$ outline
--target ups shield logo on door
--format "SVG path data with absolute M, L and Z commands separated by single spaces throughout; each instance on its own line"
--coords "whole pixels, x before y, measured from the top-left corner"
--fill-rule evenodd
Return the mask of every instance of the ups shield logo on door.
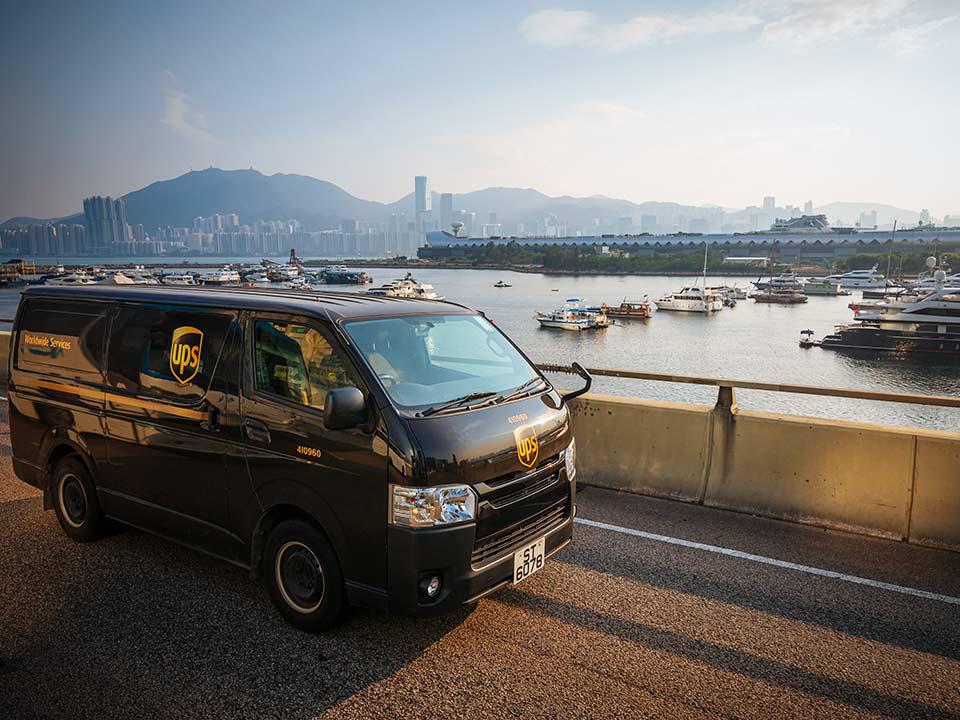
M 518 458 L 521 464 L 526 467 L 531 467 L 537 462 L 539 451 L 539 442 L 534 425 L 525 425 L 515 429 L 514 433 Z
M 174 330 L 172 337 L 170 356 L 170 367 L 172 374 L 180 384 L 187 384 L 196 376 L 199 371 L 203 340 L 203 332 L 195 327 L 183 326 Z

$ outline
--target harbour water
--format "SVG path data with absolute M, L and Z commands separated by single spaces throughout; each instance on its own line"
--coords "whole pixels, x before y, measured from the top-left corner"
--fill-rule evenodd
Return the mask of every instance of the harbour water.
M 414 276 L 448 299 L 483 311 L 514 339 L 534 361 L 557 363 L 581 362 L 584 366 L 883 391 L 960 396 L 960 366 L 955 361 L 904 359 L 887 356 L 854 356 L 818 348 L 802 349 L 798 344 L 800 330 L 811 329 L 819 337 L 833 330 L 833 325 L 853 319 L 848 304 L 860 299 L 860 293 L 837 297 L 812 297 L 802 305 L 763 305 L 747 299 L 713 316 L 658 311 L 649 320 L 622 320 L 606 330 L 570 332 L 540 328 L 533 316 L 537 310 L 546 311 L 562 305 L 566 298 L 576 297 L 591 305 L 647 296 L 652 300 L 697 278 L 642 276 L 594 276 L 550 275 L 480 270 L 416 269 Z M 738 391 L 738 405 L 750 409 L 956 431 L 960 426 L 960 409 L 754 391 Z M 599 392 L 674 401 L 714 403 L 717 394 L 714 387 L 620 379 L 598 378 L 593 388 Z M 19 299 L 19 289 L 0 289 L 0 317 L 12 317 Z M 398 269 L 358 268 L 368 270 L 378 285 L 406 272 Z M 708 276 L 708 284 L 749 286 L 747 277 Z M 557 376 L 559 385 L 576 386 L 580 380 L 571 376 Z M 357 286 L 335 286 L 329 290 L 359 291 Z M 492 287 L 500 280 L 510 284 L 510 288 Z

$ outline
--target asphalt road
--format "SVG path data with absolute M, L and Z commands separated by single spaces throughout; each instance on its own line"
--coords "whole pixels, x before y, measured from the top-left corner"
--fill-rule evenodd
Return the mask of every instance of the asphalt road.
M 137 531 L 123 531 L 94 544 L 76 545 L 62 534 L 52 513 L 43 513 L 39 495 L 12 476 L 5 416 L 0 423 L 0 718 L 405 718 L 728 717 L 735 718 L 960 717 L 960 604 L 960 555 L 596 489 L 580 494 L 579 517 L 947 596 L 928 598 L 580 524 L 573 544 L 526 582 L 465 609 L 434 619 L 410 619 L 357 610 L 335 631 L 314 637 L 291 629 L 273 612 L 264 589 L 253 584 L 244 571 Z

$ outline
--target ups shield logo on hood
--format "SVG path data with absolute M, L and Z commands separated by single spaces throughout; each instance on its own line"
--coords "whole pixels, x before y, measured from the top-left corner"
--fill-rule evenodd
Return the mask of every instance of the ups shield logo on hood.
M 514 432 L 518 458 L 521 464 L 526 467 L 530 468 L 537 462 L 539 451 L 539 443 L 534 424 L 517 427 Z
M 170 368 L 172 374 L 180 384 L 187 384 L 196 376 L 199 370 L 203 343 L 203 332 L 195 327 L 183 326 L 174 330 L 172 337 L 170 356 Z

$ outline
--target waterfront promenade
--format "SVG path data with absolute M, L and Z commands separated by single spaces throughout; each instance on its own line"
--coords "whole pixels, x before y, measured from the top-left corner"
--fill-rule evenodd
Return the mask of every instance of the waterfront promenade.
M 960 717 L 960 554 L 596 488 L 581 488 L 575 542 L 525 583 L 481 601 L 478 606 L 433 619 L 413 619 L 358 611 L 342 626 L 323 636 L 304 635 L 283 622 L 245 571 L 135 530 L 124 530 L 94 544 L 78 545 L 63 536 L 52 513 L 42 513 L 40 494 L 13 478 L 5 408 L 0 418 L 0 688 L 7 718 L 235 717 L 324 718 L 423 717 L 438 718 L 569 717 L 768 718 Z

